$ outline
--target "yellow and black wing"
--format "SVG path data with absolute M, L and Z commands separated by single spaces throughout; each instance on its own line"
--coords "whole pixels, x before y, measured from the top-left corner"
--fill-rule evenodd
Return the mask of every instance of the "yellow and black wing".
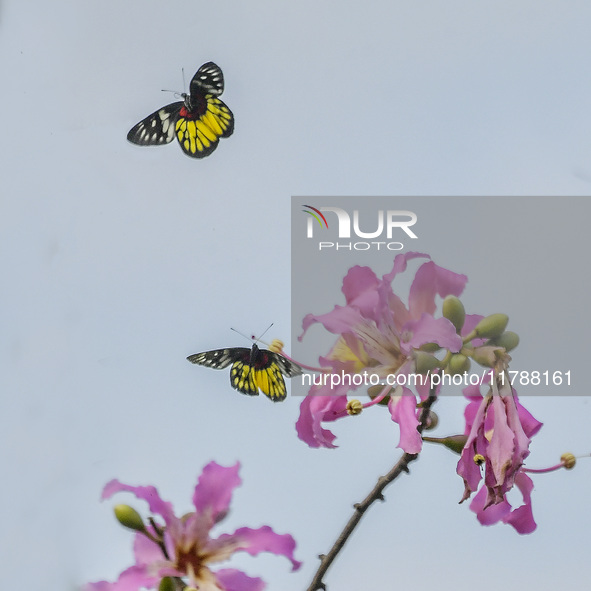
M 176 124 L 176 136 L 183 151 L 190 157 L 201 158 L 208 156 L 216 149 L 220 138 L 229 136 L 233 133 L 234 125 L 233 114 L 223 101 L 211 95 L 207 95 L 203 98 L 205 104 L 199 109 L 189 110 L 185 107 L 181 108 Z

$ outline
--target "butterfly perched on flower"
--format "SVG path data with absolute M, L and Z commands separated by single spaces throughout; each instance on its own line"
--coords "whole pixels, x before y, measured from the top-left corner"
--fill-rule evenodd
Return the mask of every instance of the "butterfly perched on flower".
M 218 97 L 224 92 L 224 80 L 222 71 L 213 61 L 202 65 L 191 80 L 189 94 L 182 93 L 183 100 L 165 106 L 142 120 L 130 130 L 127 136 L 128 141 L 141 146 L 168 144 L 176 137 L 183 151 L 190 157 L 201 158 L 209 155 L 216 149 L 220 137 L 229 137 L 234 131 L 234 120 L 232 112 Z
M 240 392 L 249 395 L 258 395 L 260 390 L 274 402 L 283 401 L 287 394 L 285 382 L 283 376 L 291 377 L 302 374 L 301 367 L 279 354 L 269 350 L 259 348 L 255 342 L 251 349 L 242 347 L 222 349 L 204 352 L 192 355 L 187 358 L 190 362 L 215 369 L 223 369 L 232 364 L 230 375 L 231 386 Z

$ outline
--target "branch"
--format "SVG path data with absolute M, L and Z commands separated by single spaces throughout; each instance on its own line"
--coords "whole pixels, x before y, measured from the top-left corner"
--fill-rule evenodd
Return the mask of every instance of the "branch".
M 403 472 L 409 473 L 408 465 L 418 458 L 418 454 L 410 454 L 405 452 L 395 465 L 385 476 L 381 476 L 372 490 L 363 501 L 354 505 L 354 512 L 327 555 L 320 555 L 320 565 L 307 591 L 326 590 L 326 586 L 322 580 L 328 569 L 339 553 L 369 507 L 377 500 L 384 501 L 383 490 Z M 421 434 L 424 429 L 428 418 L 429 411 L 436 399 L 433 388 L 422 406 L 422 410 L 417 429 Z

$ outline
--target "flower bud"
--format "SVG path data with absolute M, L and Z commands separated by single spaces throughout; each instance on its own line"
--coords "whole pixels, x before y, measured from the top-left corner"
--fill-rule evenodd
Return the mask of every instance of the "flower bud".
M 141 517 L 137 511 L 128 505 L 120 504 L 114 507 L 114 512 L 117 519 L 122 525 L 130 529 L 141 532 L 145 530 L 145 526 Z
M 510 318 L 505 314 L 498 313 L 487 316 L 480 321 L 475 328 L 478 337 L 485 338 L 490 338 L 492 339 L 500 336 L 504 332 Z
M 514 349 L 518 346 L 519 342 L 519 337 L 516 332 L 509 331 L 505 331 L 499 336 L 493 339 L 486 344 L 496 345 L 497 346 L 502 347 L 508 352 Z
M 346 408 L 348 414 L 352 416 L 355 415 L 361 414 L 363 407 L 362 403 L 358 400 L 357 399 L 353 399 L 349 401 L 348 402 Z
M 442 312 L 443 316 L 452 322 L 459 334 L 464 324 L 465 318 L 465 309 L 461 301 L 456 296 L 448 295 L 444 300 L 442 306 Z
M 484 367 L 495 367 L 496 363 L 498 359 L 496 353 L 496 351 L 502 350 L 498 347 L 494 346 L 485 346 L 487 345 L 475 348 L 472 354 L 472 358 L 475 362 Z
M 576 459 L 575 456 L 571 453 L 566 453 L 561 456 L 561 461 L 566 469 L 573 469 L 576 463 Z
M 422 351 L 415 351 L 414 355 L 416 364 L 416 372 L 419 374 L 425 374 L 429 371 L 434 369 L 440 366 L 440 362 L 437 358 L 430 354 Z
M 438 415 L 433 411 L 429 409 L 427 418 L 425 422 L 424 430 L 426 431 L 435 429 L 438 425 L 439 421 Z
M 467 435 L 455 435 L 442 438 L 428 437 L 423 437 L 422 439 L 427 442 L 438 443 L 446 447 L 455 453 L 460 454 L 465 446 L 467 439 Z
M 422 351 L 429 353 L 433 353 L 438 351 L 442 348 L 436 343 L 425 343 L 419 347 L 419 350 Z
M 446 370 L 448 374 L 453 375 L 461 374 L 465 373 L 469 370 L 471 365 L 469 358 L 464 355 L 460 353 L 452 355 L 447 366 Z
M 177 588 L 175 583 L 172 577 L 167 576 L 162 579 L 161 580 L 158 589 L 158 591 L 176 591 Z

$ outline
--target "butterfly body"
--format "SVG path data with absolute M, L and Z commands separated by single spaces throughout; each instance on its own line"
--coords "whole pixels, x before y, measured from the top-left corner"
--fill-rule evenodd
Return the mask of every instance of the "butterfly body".
M 232 112 L 218 97 L 223 93 L 224 85 L 223 73 L 219 67 L 211 61 L 200 67 L 190 83 L 190 92 L 181 94 L 183 100 L 164 106 L 141 121 L 130 130 L 127 136 L 128 141 L 143 146 L 162 145 L 170 142 L 176 137 L 183 151 L 190 157 L 202 158 L 212 153 L 216 148 L 220 138 L 232 135 L 234 128 L 234 120 Z
M 190 362 L 215 369 L 223 369 L 232 364 L 230 372 L 230 381 L 233 388 L 247 395 L 258 395 L 260 390 L 275 402 L 285 400 L 287 393 L 283 375 L 290 377 L 301 374 L 302 370 L 298 365 L 279 354 L 265 349 L 261 349 L 254 343 L 251 349 L 239 347 L 209 351 L 192 355 L 187 358 Z

